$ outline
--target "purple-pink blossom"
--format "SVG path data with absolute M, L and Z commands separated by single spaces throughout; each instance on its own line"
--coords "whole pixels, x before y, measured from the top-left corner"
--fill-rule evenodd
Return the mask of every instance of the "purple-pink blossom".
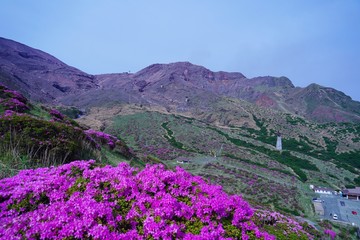
M 103 133 L 105 132 L 98 131 L 91 129 L 85 131 L 85 134 L 89 137 L 99 141 L 103 144 L 104 144 L 108 145 L 110 149 L 116 148 L 115 147 L 116 144 L 119 140 L 117 138 L 109 134 Z
M 9 110 L 5 110 L 3 114 L 4 115 L 0 115 L 0 118 L 8 118 L 14 116 L 20 116 L 25 114 L 14 112 L 16 111 Z
M 2 100 L 2 102 L 0 102 L 7 110 L 11 110 L 19 112 L 24 112 L 24 111 L 29 109 L 27 105 L 24 102 L 20 101 L 16 98 L 9 98 L 11 99 Z
M 332 240 L 335 239 L 336 235 L 336 232 L 332 231 L 334 230 L 329 229 L 325 229 L 324 232 L 324 234 L 329 236 Z
M 51 109 L 49 112 L 51 116 L 52 116 L 56 119 L 63 120 L 65 117 L 61 112 L 55 109 Z
M 10 95 L 10 97 L 18 100 L 21 102 L 23 102 L 25 104 L 27 103 L 27 99 L 20 93 L 17 91 L 8 89 L 4 89 L 6 90 L 2 90 L 6 93 Z
M 257 227 L 251 218 L 254 212 L 246 201 L 239 196 L 230 196 L 225 193 L 220 186 L 210 185 L 200 177 L 193 176 L 179 167 L 173 171 L 165 169 L 163 165 L 148 165 L 141 172 L 125 163 L 121 163 L 116 167 L 107 166 L 99 168 L 94 160 L 88 161 L 77 161 L 57 167 L 43 168 L 32 170 L 24 170 L 14 177 L 0 180 L 0 239 L 14 238 L 43 239 L 83 238 L 106 239 L 143 239 L 151 237 L 155 239 L 233 239 L 226 230 L 225 225 L 231 224 L 240 231 L 243 238 L 253 235 L 266 240 L 275 238 Z

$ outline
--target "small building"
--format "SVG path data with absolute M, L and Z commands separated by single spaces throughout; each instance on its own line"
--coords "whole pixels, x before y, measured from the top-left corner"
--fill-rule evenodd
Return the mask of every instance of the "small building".
M 356 200 L 360 200 L 360 187 L 357 187 L 353 189 L 344 189 L 342 192 L 343 197 L 346 197 L 347 199 Z
M 330 188 L 324 187 L 314 187 L 313 189 L 315 193 L 324 194 L 333 194 L 334 190 Z

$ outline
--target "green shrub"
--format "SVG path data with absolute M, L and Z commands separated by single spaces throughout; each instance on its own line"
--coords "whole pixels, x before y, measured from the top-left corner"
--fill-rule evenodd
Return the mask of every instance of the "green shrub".
M 57 122 L 52 122 L 44 120 L 36 119 L 28 115 L 12 115 L 14 116 L 0 118 L 0 150 L 2 153 L 0 159 L 0 169 L 4 171 L 3 175 L 16 173 L 16 170 L 34 167 L 56 165 L 69 162 L 78 159 L 87 159 L 98 158 L 100 152 L 95 148 L 96 144 L 86 136 L 82 129 L 61 123 Z
M 359 176 L 355 178 L 354 181 L 357 186 L 360 186 L 360 176 Z

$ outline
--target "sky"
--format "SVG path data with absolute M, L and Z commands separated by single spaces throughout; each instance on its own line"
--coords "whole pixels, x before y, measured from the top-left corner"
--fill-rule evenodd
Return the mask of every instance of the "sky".
M 168 63 L 182 61 L 188 61 L 194 64 L 201 65 L 213 71 L 241 72 L 248 78 L 260 76 L 287 76 L 295 86 L 305 87 L 312 83 L 337 89 L 360 102 L 360 0 L 354 0 L 177 0 L 33 0 L 1 0 L 0 5 L 0 36 L 14 40 L 49 53 L 67 64 L 90 74 L 136 72 L 154 63 Z

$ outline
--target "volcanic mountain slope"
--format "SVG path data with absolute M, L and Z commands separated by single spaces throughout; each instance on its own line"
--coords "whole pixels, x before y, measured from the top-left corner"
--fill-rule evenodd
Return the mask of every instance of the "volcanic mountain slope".
M 0 82 L 12 88 L 20 91 L 26 96 L 33 100 L 48 103 L 56 101 L 56 98 L 81 91 L 92 89 L 97 87 L 94 76 L 85 73 L 75 68 L 69 66 L 52 56 L 39 50 L 31 48 L 27 46 L 8 39 L 0 38 Z
M 123 104 L 134 104 L 162 108 L 169 112 L 181 113 L 190 112 L 194 115 L 199 115 L 203 118 L 216 119 L 215 115 L 209 116 L 208 112 L 213 114 L 230 109 L 235 109 L 233 105 L 226 106 L 225 110 L 212 107 L 216 105 L 223 105 L 225 99 L 234 98 L 250 102 L 262 107 L 274 109 L 304 117 L 319 122 L 337 122 L 360 121 L 360 103 L 353 100 L 343 93 L 331 88 L 323 87 L 313 84 L 305 88 L 295 87 L 290 80 L 285 77 L 259 77 L 248 79 L 242 73 L 213 72 L 203 67 L 186 62 L 182 62 L 167 64 L 154 64 L 134 74 L 127 73 L 96 75 L 90 75 L 67 65 L 46 53 L 7 39 L 0 38 L 0 81 L 6 85 L 21 92 L 33 100 L 54 104 L 73 105 L 84 108 L 96 106 Z M 248 115 L 241 106 L 237 106 L 235 111 L 240 112 L 242 117 Z M 223 119 L 218 122 L 227 122 L 230 120 Z
M 335 122 L 360 121 L 360 104 L 344 94 L 334 89 L 323 87 L 313 84 L 305 88 L 295 87 L 290 80 L 284 77 L 260 77 L 248 79 L 240 73 L 213 72 L 203 67 L 186 62 L 180 62 L 169 64 L 154 64 L 134 74 L 122 74 L 100 75 L 96 77 L 101 88 L 94 91 L 90 90 L 90 97 L 86 97 L 87 93 L 83 93 L 83 97 L 74 96 L 63 99 L 63 103 L 81 106 L 99 106 L 98 103 L 103 104 L 101 100 L 105 99 L 107 103 L 111 102 L 134 103 L 149 106 L 161 106 L 169 112 L 195 112 L 199 114 L 203 112 L 214 113 L 218 110 L 213 108 L 214 104 L 223 101 L 224 97 L 244 100 L 262 107 L 270 108 L 304 117 L 319 122 Z
M 294 112 L 314 120 L 318 122 L 329 122 L 329 120 L 336 122 L 343 122 L 354 121 L 359 122 L 360 107 L 359 102 L 353 100 L 348 96 L 343 93 L 332 88 L 326 87 L 321 86 L 316 84 L 312 84 L 305 88 L 300 88 L 294 91 L 289 95 L 285 101 L 291 107 Z

